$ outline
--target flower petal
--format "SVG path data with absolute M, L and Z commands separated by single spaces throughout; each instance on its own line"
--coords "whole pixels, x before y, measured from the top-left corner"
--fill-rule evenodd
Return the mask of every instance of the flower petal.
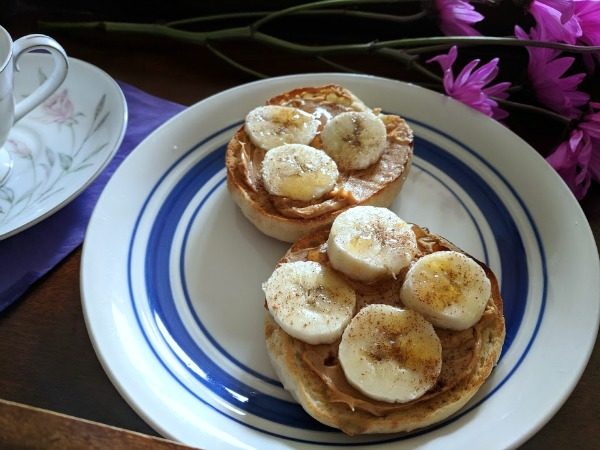
M 484 19 L 484 16 L 475 10 L 473 6 L 468 1 L 462 0 L 435 0 L 435 5 L 438 11 L 438 18 L 440 28 L 445 35 L 456 35 L 477 36 L 481 34 L 475 29 L 471 25 Z
M 428 63 L 434 62 L 438 62 L 442 68 L 443 72 L 449 70 L 456 60 L 457 56 L 457 46 L 452 46 L 449 51 L 448 55 L 439 55 L 432 58 L 426 61 Z
M 588 168 L 590 173 L 592 177 L 596 182 L 600 182 L 600 140 L 594 139 L 591 142 L 592 150 Z
M 579 0 L 574 2 L 574 14 L 581 28 L 582 32 L 580 38 L 581 40 L 589 45 L 600 45 L 600 2 L 596 0 L 595 1 L 587 0 Z
M 447 55 L 439 55 L 426 61 L 429 63 L 438 62 L 444 71 L 443 82 L 446 94 L 486 115 L 495 117 L 499 119 L 507 117 L 508 113 L 500 108 L 495 100 L 491 98 L 492 95 L 504 99 L 508 97 L 506 90 L 510 87 L 510 82 L 503 82 L 487 87 L 485 86 L 494 79 L 499 71 L 498 65 L 499 59 L 495 58 L 478 68 L 480 62 L 477 58 L 467 63 L 456 78 L 453 78 L 452 69 L 448 66 L 448 62 L 455 63 L 457 56 L 457 47 L 452 47 Z
M 537 0 L 535 0 L 530 4 L 529 11 L 534 17 L 539 28 L 545 36 L 545 40 L 564 42 L 571 44 L 575 43 L 576 39 L 582 35 L 582 31 L 578 21 L 573 17 L 563 23 L 560 11 Z

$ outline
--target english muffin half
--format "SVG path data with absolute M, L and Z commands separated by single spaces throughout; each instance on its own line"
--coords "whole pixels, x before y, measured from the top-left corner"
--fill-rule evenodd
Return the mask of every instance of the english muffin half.
M 248 113 L 244 124 L 229 142 L 226 153 L 227 185 L 232 197 L 243 213 L 261 232 L 280 240 L 292 242 L 320 228 L 328 226 L 340 212 L 357 205 L 389 206 L 400 190 L 409 172 L 413 153 L 413 133 L 405 120 L 396 115 L 383 114 L 378 108 L 370 109 L 349 90 L 337 85 L 298 88 L 274 97 Z
M 267 350 L 275 370 L 284 387 L 312 417 L 349 435 L 402 432 L 428 426 L 444 420 L 462 408 L 485 383 L 500 357 L 505 335 L 503 305 L 497 281 L 489 267 L 473 258 L 445 239 L 417 225 L 404 223 L 408 226 L 398 235 L 407 237 L 402 246 L 414 247 L 403 253 L 408 259 L 386 275 L 374 275 L 368 282 L 354 277 L 359 269 L 339 263 L 332 264 L 332 244 L 349 250 L 350 257 L 371 252 L 369 245 L 379 237 L 389 242 L 390 234 L 380 227 L 347 240 L 348 246 L 333 242 L 329 230 L 320 230 L 295 242 L 279 262 L 275 271 L 301 263 L 305 270 L 317 269 L 319 276 L 310 275 L 312 282 L 306 285 L 304 275 L 274 281 L 274 275 L 263 285 L 266 295 L 265 337 Z M 419 319 L 392 326 L 382 314 L 370 316 L 370 322 L 357 324 L 369 310 L 399 311 Z M 479 309 L 476 316 L 464 317 L 452 291 L 469 285 L 470 297 L 464 309 Z M 441 284 L 432 281 L 430 286 L 445 287 L 444 291 L 418 292 L 424 282 L 423 273 L 431 279 L 442 279 Z M 454 269 L 443 269 L 443 258 L 456 258 Z M 436 317 L 436 311 L 451 311 L 447 317 Z M 355 293 L 354 304 L 349 300 L 348 287 Z M 472 275 L 466 275 L 465 261 Z

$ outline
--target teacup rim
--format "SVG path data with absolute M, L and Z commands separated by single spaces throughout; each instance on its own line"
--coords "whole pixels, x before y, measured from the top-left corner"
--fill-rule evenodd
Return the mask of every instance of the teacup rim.
M 13 41 L 10 35 L 6 29 L 0 25 L 0 39 L 4 39 L 8 43 L 6 55 L 0 55 L 0 72 L 4 71 L 12 57 L 12 45 Z

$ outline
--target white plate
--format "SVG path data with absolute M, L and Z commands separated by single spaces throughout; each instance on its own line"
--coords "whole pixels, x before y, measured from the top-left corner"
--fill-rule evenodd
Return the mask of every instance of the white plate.
M 98 202 L 85 239 L 81 274 L 84 311 L 92 341 L 103 366 L 123 396 L 148 423 L 165 436 L 204 448 L 321 448 L 327 445 L 378 448 L 471 448 L 474 442 L 485 449 L 514 447 L 533 434 L 556 412 L 574 387 L 588 360 L 598 328 L 600 280 L 598 256 L 589 226 L 576 201 L 559 178 L 534 150 L 502 125 L 436 93 L 396 81 L 358 75 L 318 74 L 276 78 L 241 86 L 213 96 L 182 112 L 147 138 L 118 169 Z M 291 399 L 276 380 L 265 351 L 262 332 L 263 298 L 260 286 L 288 246 L 257 233 L 233 204 L 225 188 L 224 147 L 247 111 L 277 93 L 296 87 L 333 82 L 344 84 L 369 104 L 407 117 L 416 132 L 415 164 L 401 195 L 392 207 L 406 220 L 425 225 L 489 264 L 501 278 L 507 324 L 507 341 L 498 367 L 474 399 L 457 416 L 427 430 L 400 435 L 349 437 L 315 423 Z
M 48 100 L 31 112 L 15 125 L 11 131 L 5 146 L 13 160 L 13 168 L 6 183 L 0 187 L 0 239 L 4 239 L 29 227 L 55 212 L 70 202 L 99 175 L 113 157 L 123 138 L 127 120 L 127 110 L 123 93 L 115 81 L 103 71 L 88 63 L 69 57 L 69 72 L 64 82 Z M 15 96 L 19 98 L 28 95 L 52 70 L 51 56 L 44 54 L 30 53 L 22 56 L 19 61 L 20 72 L 15 76 Z

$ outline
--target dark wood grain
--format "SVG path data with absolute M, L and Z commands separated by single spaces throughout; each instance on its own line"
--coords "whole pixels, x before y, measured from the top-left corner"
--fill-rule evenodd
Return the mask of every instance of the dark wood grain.
M 87 450 L 96 449 L 117 449 L 140 450 L 151 448 L 158 450 L 189 450 L 193 448 L 172 441 L 126 430 L 34 407 L 0 399 L 0 448 L 15 449 L 19 448 L 36 449 L 83 449 Z
M 158 436 L 129 406 L 118 393 L 99 364 L 87 334 L 82 314 L 79 287 L 80 249 L 78 249 L 35 285 L 15 304 L 0 314 L 0 399 L 21 403 L 152 436 Z M 119 80 L 130 83 L 153 94 L 188 106 L 210 95 L 251 80 L 251 78 L 228 66 L 205 50 L 194 47 L 143 40 L 92 36 L 76 37 L 63 35 L 57 36 L 71 56 L 91 62 Z M 521 447 L 528 450 L 565 448 L 588 449 L 597 448 L 600 437 L 600 351 L 597 345 L 588 366 L 570 398 L 551 420 Z M 39 421 L 33 413 L 28 416 L 26 428 L 22 426 L 20 416 L 4 404 L 0 409 L 0 435 L 5 436 L 5 430 L 13 430 L 9 442 L 16 447 L 21 432 L 23 446 L 27 446 L 27 438 L 48 429 L 44 418 Z M 596 242 L 600 241 L 600 189 L 594 187 L 582 205 L 593 230 Z M 104 443 L 119 430 L 112 428 L 105 434 L 100 431 L 91 433 L 86 427 L 67 427 L 68 418 L 63 418 L 65 427 L 75 440 L 79 432 L 91 439 L 90 443 Z M 22 17 L 7 26 L 15 36 L 38 31 L 35 19 Z M 238 50 L 239 56 L 263 66 L 270 64 L 261 51 Z M 288 55 L 271 64 L 275 71 L 283 72 L 290 67 L 298 68 L 298 59 L 291 61 Z M 541 128 L 531 127 L 526 138 L 533 143 L 544 141 Z M 145 448 L 170 448 L 162 441 L 146 440 Z M 314 62 L 306 61 L 306 71 L 315 69 Z M 543 384 L 543 372 L 539 382 Z

